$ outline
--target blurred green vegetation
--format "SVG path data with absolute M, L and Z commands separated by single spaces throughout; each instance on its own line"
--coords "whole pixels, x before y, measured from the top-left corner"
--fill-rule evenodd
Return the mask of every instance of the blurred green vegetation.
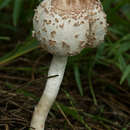
M 121 85 L 125 85 L 121 87 L 130 86 L 130 0 L 102 0 L 103 5 L 105 11 L 107 15 L 107 20 L 109 24 L 108 33 L 105 40 L 103 44 L 100 45 L 97 49 L 93 49 L 89 48 L 88 49 L 84 49 L 80 55 L 69 58 L 68 64 L 67 68 L 73 71 L 73 72 L 80 96 L 84 96 L 84 89 L 82 81 L 83 80 L 82 75 L 86 75 L 88 78 L 88 85 L 95 105 L 99 104 L 98 103 L 93 86 L 93 80 L 94 75 L 97 75 L 97 70 L 96 72 L 95 68 L 100 65 L 105 74 L 106 70 L 104 69 L 109 69 L 113 68 L 120 72 L 120 77 L 117 82 Z M 39 4 L 40 0 L 0 0 L 0 47 L 1 45 L 0 52 L 0 70 L 9 70 L 27 72 L 33 71 L 31 67 L 30 68 L 24 67 L 20 68 L 16 67 L 17 68 L 8 66 L 20 57 L 28 54 L 32 54 L 31 58 L 35 59 L 37 55 L 39 57 L 43 54 L 39 52 L 39 43 L 31 37 L 32 25 L 32 20 L 34 12 L 34 8 Z M 72 102 L 71 104 L 74 109 L 71 109 L 61 104 L 56 103 L 55 107 L 62 110 L 65 114 L 70 115 L 80 122 L 84 125 L 86 129 L 92 129 L 84 122 L 83 118 L 76 109 Z M 88 113 L 84 113 L 89 117 L 99 121 L 103 124 L 105 128 L 109 130 L 110 126 L 105 126 L 105 123 L 113 124 L 112 122 L 99 116 L 95 116 Z M 64 90 L 67 98 L 71 101 L 69 94 Z M 47 68 L 42 67 L 36 71 L 41 72 L 38 70 L 43 70 Z M 29 96 L 31 95 L 23 91 L 22 93 Z M 122 130 L 127 129 L 125 126 Z M 113 77 L 114 79 L 114 74 Z
M 130 56 L 129 52 L 130 46 L 130 12 L 130 4 L 129 0 L 104 0 L 103 3 L 104 9 L 107 14 L 107 16 L 108 22 L 110 26 L 108 28 L 108 34 L 106 38 L 106 40 L 99 48 L 97 52 L 97 58 L 94 58 L 94 62 L 93 67 L 95 63 L 102 64 L 113 64 L 117 67 L 119 68 L 122 73 L 122 76 L 120 81 L 121 85 L 123 83 L 125 79 L 127 79 L 130 86 L 130 68 L 129 64 Z M 20 40 L 23 42 L 21 46 L 14 43 L 14 47 L 16 49 L 12 51 L 14 52 L 9 52 L 3 53 L 1 54 L 0 63 L 0 64 L 4 64 L 14 59 L 15 58 L 25 54 L 26 53 L 31 51 L 38 47 L 38 43 L 31 38 L 32 24 L 32 20 L 34 12 L 33 10 L 40 1 L 36 0 L 27 1 L 23 0 L 0 0 L 0 18 L 1 16 L 0 26 L 1 30 L 0 37 L 1 44 L 4 44 L 4 41 L 8 46 L 8 42 L 12 40 Z M 91 49 L 87 49 L 84 51 L 91 51 Z M 23 35 L 18 39 L 18 38 L 20 34 Z M 77 71 L 77 68 L 73 70 Z M 18 47 L 16 48 L 15 47 L 16 45 Z M 13 43 L 9 43 L 12 44 L 13 47 Z M 81 57 L 83 54 L 82 52 Z M 77 85 L 80 86 L 82 85 Z

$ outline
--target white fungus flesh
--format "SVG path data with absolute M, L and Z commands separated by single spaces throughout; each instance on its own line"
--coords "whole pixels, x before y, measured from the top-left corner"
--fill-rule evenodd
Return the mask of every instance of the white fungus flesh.
M 45 0 L 40 3 L 40 4 L 35 11 L 35 13 L 33 21 L 34 30 L 33 32 L 33 36 L 37 38 L 43 48 L 47 51 L 54 55 L 49 69 L 48 76 L 49 77 L 53 77 L 48 79 L 45 86 L 45 89 L 41 97 L 39 102 L 36 106 L 33 114 L 31 124 L 30 123 L 31 130 L 35 129 L 36 130 L 44 130 L 45 126 L 45 122 L 49 111 L 56 98 L 63 78 L 68 56 L 71 56 L 79 54 L 84 48 L 91 47 L 95 47 L 101 43 L 104 39 L 106 32 L 107 25 L 106 20 L 106 16 L 103 10 L 100 0 Z
M 41 44 L 44 49 L 52 54 L 56 55 L 65 56 L 70 56 L 78 54 L 85 48 L 88 47 L 95 47 L 101 43 L 104 39 L 104 37 L 106 33 L 106 26 L 107 28 L 106 20 L 106 16 L 104 12 L 100 1 L 98 0 L 44 0 L 40 4 L 35 11 L 35 13 L 33 21 L 34 29 L 33 33 L 35 37 L 39 40 Z

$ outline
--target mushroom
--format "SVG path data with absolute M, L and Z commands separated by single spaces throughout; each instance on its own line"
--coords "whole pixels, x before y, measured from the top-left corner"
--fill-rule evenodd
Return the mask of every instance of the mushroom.
M 45 124 L 46 119 L 49 111 L 52 105 L 55 100 L 59 90 L 63 77 L 68 56 L 73 56 L 79 54 L 84 48 L 89 47 L 95 47 L 101 43 L 104 39 L 104 37 L 106 33 L 107 24 L 106 19 L 106 15 L 103 10 L 100 0 L 43 0 L 40 4 L 35 10 L 35 14 L 33 20 L 33 25 L 34 29 L 33 34 L 38 40 L 43 48 L 54 56 L 53 57 L 49 70 L 48 75 L 49 78 L 51 76 L 55 76 L 47 79 L 47 82 L 42 96 L 38 104 L 35 108 L 32 119 L 31 124 L 31 128 L 37 130 L 44 130 Z M 58 75 L 56 76 L 53 75 Z

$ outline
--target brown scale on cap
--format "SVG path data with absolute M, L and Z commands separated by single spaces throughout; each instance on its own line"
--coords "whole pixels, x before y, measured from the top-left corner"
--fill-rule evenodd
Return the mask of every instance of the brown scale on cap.
M 51 34 L 52 38 L 54 38 L 56 34 L 56 31 L 52 31 Z
M 90 17 L 88 15 L 84 17 L 84 20 L 86 20 Z
M 55 20 L 58 24 L 59 20 L 56 18 L 55 19 Z
M 74 23 L 74 26 L 80 26 L 80 24 L 81 23 L 78 22 Z
M 46 27 L 43 27 L 42 30 L 43 32 L 47 32 Z
M 51 24 L 51 20 L 47 20 L 49 21 L 46 21 L 46 24 Z
M 42 39 L 45 43 L 46 42 L 46 38 L 43 37 Z
M 83 21 L 82 20 L 80 24 L 84 24 L 86 22 Z
M 70 47 L 67 43 L 63 41 L 62 43 L 62 47 L 65 48 L 69 49 Z
M 60 24 L 59 27 L 62 28 L 64 27 L 64 24 Z
M 47 8 L 44 8 L 46 13 L 48 14 L 49 12 Z
M 39 31 L 35 33 L 38 35 L 40 35 L 40 31 Z
M 80 46 L 78 47 L 83 48 L 87 47 L 86 46 L 86 45 L 85 41 L 80 41 Z
M 56 41 L 50 40 L 49 41 L 49 45 L 51 46 L 55 46 L 56 45 Z
M 62 19 L 65 20 L 69 17 L 63 15 Z
M 79 35 L 77 34 L 73 37 L 78 38 Z

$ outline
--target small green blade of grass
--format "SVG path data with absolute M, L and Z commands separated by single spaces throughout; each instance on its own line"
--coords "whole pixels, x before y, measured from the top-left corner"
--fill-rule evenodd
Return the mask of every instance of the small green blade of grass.
M 67 91 L 63 89 L 64 92 L 66 96 L 69 100 L 72 107 L 74 107 L 75 102 L 73 98 L 69 93 L 68 91 L 67 93 Z
M 13 16 L 13 24 L 16 26 L 18 22 L 21 10 L 22 4 L 24 0 L 15 0 L 14 3 Z
M 110 31 L 112 35 L 118 35 L 123 36 L 125 34 L 115 26 L 111 27 L 111 25 L 108 29 L 109 33 Z
M 113 125 L 115 124 L 111 121 L 98 115 L 91 115 L 93 114 L 83 112 L 84 115 L 88 117 L 98 121 L 102 121 L 109 124 Z
M 110 10 L 110 7 L 113 2 L 113 0 L 107 0 L 103 1 L 103 4 L 105 11 Z
M 0 28 L 3 29 L 7 29 L 11 31 L 15 32 L 19 31 L 15 28 L 17 27 L 12 26 L 12 25 L 0 23 Z
M 117 42 L 129 41 L 130 39 L 130 33 L 129 33 L 123 37 L 118 41 Z
M 62 115 L 65 119 L 68 124 L 72 129 L 73 130 L 75 130 L 74 126 L 72 124 L 69 119 L 68 119 L 66 115 L 63 111 L 59 104 L 57 102 L 56 105 Z
M 104 44 L 102 45 L 100 45 L 97 50 L 96 56 L 92 57 L 90 62 L 89 65 L 88 77 L 89 85 L 90 92 L 92 96 L 94 104 L 97 105 L 98 104 L 95 94 L 93 87 L 92 80 L 92 75 L 94 71 L 93 69 L 95 65 L 102 55 L 102 53 L 104 49 Z
M 130 10 L 130 2 L 129 4 L 125 4 L 121 9 L 123 13 L 127 18 L 129 21 L 130 19 L 130 12 L 129 14 Z
M 78 88 L 79 91 L 81 96 L 83 96 L 83 90 L 81 81 L 80 76 L 79 68 L 77 64 L 74 64 L 74 74 L 75 78 Z
M 2 36 L 0 36 L 0 40 L 8 40 L 6 41 L 10 40 L 10 37 Z
M 38 101 L 40 99 L 33 94 L 27 91 L 22 89 L 23 88 L 17 88 L 15 92 L 17 94 L 21 94 L 25 96 L 25 97 L 29 97 L 33 98 L 33 99 Z M 8 82 L 5 83 L 6 87 L 8 87 L 8 88 L 13 90 L 15 87 L 14 85 Z
M 128 34 L 122 37 L 122 38 L 118 40 L 111 46 L 109 47 L 111 47 L 109 52 L 108 55 L 108 56 L 112 56 L 113 55 L 117 56 L 122 53 L 124 53 L 130 49 L 130 45 L 129 42 L 130 38 L 130 34 Z M 114 53 L 117 52 L 119 53 Z
M 123 130 L 128 130 L 128 127 L 130 127 L 130 122 L 125 126 L 126 127 L 121 129 Z
M 7 53 L 7 54 L 0 58 L 0 65 L 5 64 L 11 61 L 12 60 L 13 60 L 18 57 L 23 55 L 24 54 L 25 54 L 39 47 L 39 46 L 38 42 L 37 42 L 33 40 L 32 40 L 28 42 L 26 42 L 22 45 L 17 47 L 16 49 L 11 52 Z
M 94 104 L 97 105 L 98 105 L 97 101 L 93 87 L 91 78 L 92 77 L 88 76 L 89 83 L 89 87 L 91 94 L 93 98 Z
M 0 70 L 8 71 L 19 72 L 17 71 L 22 72 L 28 72 L 29 73 L 33 71 L 33 68 L 31 67 L 16 67 L 18 68 L 14 67 L 0 66 Z M 48 67 L 46 66 L 42 66 L 44 67 L 40 67 L 34 72 L 37 73 L 43 74 L 44 71 L 45 73 L 48 69 Z
M 111 129 L 108 125 L 101 121 L 98 122 L 106 129 L 104 130 L 111 130 Z
M 123 77 L 123 75 L 122 75 L 122 78 L 121 77 L 120 84 L 122 84 L 126 78 L 128 82 L 128 85 L 130 85 L 130 74 L 127 74 L 127 73 L 129 73 L 129 72 L 125 72 L 125 71 L 127 71 L 126 69 L 129 68 L 128 66 L 130 66 L 130 65 L 127 65 L 125 59 L 124 58 L 123 55 L 119 55 L 119 57 L 118 57 L 118 63 L 115 64 L 119 67 L 120 70 L 121 70 L 124 75 L 124 71 L 126 74 L 125 74 L 125 77 Z M 122 78 L 124 78 L 122 79 Z M 121 81 L 121 80 L 123 80 Z M 122 82 L 122 83 L 121 83 Z
M 11 0 L 2 0 L 4 1 L 0 2 L 0 9 L 2 9 L 6 7 L 9 3 Z
M 130 73 L 130 65 L 128 65 L 124 71 L 120 81 L 120 84 L 122 84 L 126 78 L 127 78 Z
M 129 40 L 128 42 L 124 42 L 121 44 L 119 49 L 118 50 L 119 54 L 123 54 L 130 50 L 130 45 Z
M 77 110 L 67 107 L 62 104 L 57 102 L 57 103 L 64 112 L 66 114 L 71 116 L 78 121 L 84 125 L 87 130 L 92 130 L 85 121 L 84 122 L 83 116 L 79 115 L 77 112 Z M 55 105 L 55 107 L 56 107 L 56 106 Z
M 129 2 L 129 0 L 118 0 L 116 3 L 116 8 L 115 6 L 114 11 L 118 11 L 118 9 L 119 9 L 126 4 L 130 3 Z
M 74 116 L 76 116 L 76 117 L 73 117 L 73 112 L 71 116 L 75 119 L 76 119 L 76 117 L 78 118 L 79 117 L 80 118 L 79 120 L 77 119 L 78 121 L 81 122 L 88 130 L 91 130 L 91 128 L 88 126 L 88 124 L 85 122 L 82 116 L 79 114 L 78 110 L 76 109 L 74 104 L 75 104 L 74 98 L 66 90 L 63 90 L 66 96 L 69 100 L 70 101 L 70 104 L 72 107 L 71 107 L 71 110 L 73 110 L 75 113 Z M 69 115 L 68 113 L 66 113 L 64 110 L 65 113 Z M 67 108 L 70 109 L 70 108 L 67 107 Z M 65 107 L 66 107 L 66 106 Z M 71 113 L 70 113 L 71 114 Z M 81 118 L 80 118 L 81 117 Z

